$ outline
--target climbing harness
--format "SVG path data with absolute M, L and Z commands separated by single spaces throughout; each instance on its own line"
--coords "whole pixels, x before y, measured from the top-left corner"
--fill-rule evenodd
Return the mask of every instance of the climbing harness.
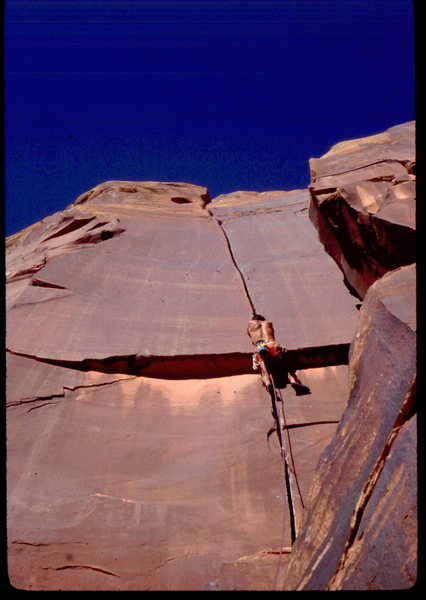
M 269 355 L 273 357 L 279 357 L 283 351 L 284 350 L 281 345 L 274 343 L 276 342 L 266 342 L 266 346 L 268 350 Z
M 273 357 L 278 357 L 283 350 L 282 346 L 281 346 L 273 341 L 268 342 L 264 340 L 258 340 L 255 344 L 258 354 L 263 357 L 269 355 Z
M 261 364 L 261 359 L 264 357 L 270 356 L 274 358 L 279 358 L 284 350 L 282 346 L 274 342 L 265 342 L 264 340 L 260 340 L 255 343 L 257 350 L 253 353 L 252 358 L 252 366 L 253 370 L 257 371 Z
M 258 352 L 260 356 L 266 356 L 269 354 L 269 350 L 264 340 L 260 340 L 256 342 L 257 352 Z

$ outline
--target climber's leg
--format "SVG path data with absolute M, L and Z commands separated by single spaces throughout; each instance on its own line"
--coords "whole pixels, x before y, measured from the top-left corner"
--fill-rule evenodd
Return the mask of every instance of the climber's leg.
M 309 388 L 301 383 L 300 379 L 296 376 L 295 372 L 293 372 L 288 374 L 290 382 L 291 387 L 295 390 L 297 396 L 306 395 L 310 394 L 311 392 Z

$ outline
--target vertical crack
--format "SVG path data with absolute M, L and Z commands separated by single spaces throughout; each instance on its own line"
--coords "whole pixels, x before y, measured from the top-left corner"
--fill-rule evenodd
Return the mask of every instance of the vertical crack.
M 251 307 L 253 314 L 256 314 L 256 310 L 248 289 L 244 276 L 235 258 L 229 238 L 222 226 L 221 221 L 214 216 L 212 212 L 209 209 L 208 211 L 211 216 L 217 223 L 223 234 L 225 238 L 231 259 L 236 269 L 240 276 L 246 295 Z

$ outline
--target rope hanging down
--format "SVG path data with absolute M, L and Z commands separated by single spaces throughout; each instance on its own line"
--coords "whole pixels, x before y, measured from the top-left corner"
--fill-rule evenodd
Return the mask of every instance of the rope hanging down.
M 282 420 L 283 426 L 282 424 L 283 429 L 286 433 L 287 440 L 288 446 L 288 452 L 291 459 L 291 472 L 293 475 L 295 480 L 300 501 L 303 510 L 304 508 L 304 504 L 302 495 L 297 475 L 293 453 L 290 435 L 285 416 L 284 403 L 281 392 L 279 389 L 275 391 L 277 391 L 280 398 L 281 405 L 282 411 Z
M 271 385 L 268 391 L 270 394 L 272 402 L 272 410 L 273 416 L 276 422 L 276 429 L 280 447 L 280 451 L 283 468 L 283 472 L 287 496 L 290 519 L 291 540 L 291 544 L 294 543 L 296 536 L 296 520 L 294 510 L 294 505 L 290 481 L 290 466 L 288 460 L 287 453 L 284 445 L 282 433 L 283 431 L 283 426 L 277 404 L 277 392 L 274 383 L 273 377 L 271 375 Z
M 290 516 L 291 542 L 292 546 L 296 537 L 296 523 L 290 481 L 290 468 L 287 460 L 287 456 L 283 441 L 282 432 L 285 425 L 285 418 L 282 426 L 280 416 L 278 409 L 276 388 L 273 381 L 273 377 L 271 377 L 271 386 L 269 390 L 272 402 L 272 411 L 276 425 L 277 434 L 280 446 L 280 451 L 283 468 L 284 486 L 287 493 L 287 497 Z M 273 585 L 273 590 L 276 590 L 278 579 L 280 569 L 284 543 L 285 529 L 285 520 L 283 514 L 280 547 L 275 573 Z
M 257 350 L 253 354 L 253 370 L 260 370 L 262 381 L 271 398 L 272 406 L 272 413 L 276 426 L 268 434 L 268 436 L 276 429 L 280 449 L 280 453 L 283 471 L 283 485 L 285 489 L 289 514 L 291 542 L 292 546 L 296 538 L 297 530 L 295 507 L 292 488 L 292 480 L 295 481 L 302 508 L 304 508 L 302 496 L 296 472 L 289 433 L 286 422 L 284 404 L 280 389 L 286 387 L 289 382 L 298 396 L 311 393 L 309 388 L 303 385 L 296 375 L 295 371 L 285 358 L 285 349 L 275 342 L 275 337 L 272 323 L 266 321 L 261 315 L 254 314 L 248 324 L 247 332 Z M 276 588 L 283 549 L 285 530 L 285 520 L 283 515 L 283 522 L 279 556 L 275 576 L 273 589 Z M 285 430 L 287 438 L 287 449 L 282 435 Z M 281 401 L 281 414 L 278 406 Z

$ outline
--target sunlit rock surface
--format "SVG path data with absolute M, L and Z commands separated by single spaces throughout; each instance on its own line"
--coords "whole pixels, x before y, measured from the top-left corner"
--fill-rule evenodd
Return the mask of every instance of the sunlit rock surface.
M 310 191 L 234 192 L 211 200 L 206 188 L 185 183 L 107 181 L 79 197 L 74 204 L 7 239 L 7 442 L 8 568 L 11 585 L 24 590 L 181 590 L 366 589 L 388 589 L 392 583 L 406 587 L 415 579 L 414 430 L 413 354 L 415 337 L 413 316 L 414 266 L 388 273 L 369 290 L 360 313 L 359 299 L 350 294 L 335 259 L 309 218 Z M 283 440 L 291 471 L 290 492 L 286 487 L 269 397 L 251 363 L 252 347 L 245 327 L 254 309 L 273 322 L 277 340 L 286 348 L 310 394 L 298 397 L 290 387 L 278 391 L 286 422 Z M 358 170 L 365 149 L 371 145 L 369 140 L 344 143 L 345 155 Z M 318 485 L 325 486 L 321 509 L 317 515 Z M 292 548 L 290 530 L 293 517 L 298 535 Z M 325 569 L 320 554 L 324 538 L 328 551 Z M 382 174 L 387 150 L 384 146 L 377 173 Z M 333 490 L 346 500 L 335 504 Z
M 78 362 L 131 356 L 138 369 L 147 367 L 144 358 L 247 353 L 245 322 L 252 313 L 251 296 L 258 310 L 268 313 L 288 349 L 349 342 L 357 317 L 354 300 L 348 296 L 330 258 L 325 255 L 307 216 L 307 191 L 294 194 L 283 192 L 255 196 L 252 215 L 220 226 L 218 220 L 234 199 L 217 200 L 208 206 L 214 217 L 204 207 L 209 198 L 205 188 L 183 184 L 109 182 L 80 197 L 72 206 L 8 240 L 7 273 L 9 287 L 8 346 L 13 351 L 46 359 Z M 250 210 L 251 195 L 244 194 L 246 210 Z M 328 282 L 326 290 L 317 294 L 325 276 Z M 260 203 L 262 208 L 258 215 L 255 207 Z M 30 327 L 36 318 L 39 327 Z M 304 321 L 302 302 L 307 310 Z M 254 234 L 244 237 L 244 230 Z
M 333 439 L 321 456 L 309 493 L 304 522 L 292 551 L 284 586 L 285 590 L 399 590 L 411 588 L 417 577 L 417 513 L 416 408 L 415 399 L 416 377 L 416 324 L 415 265 L 390 272 L 369 288 L 363 305 L 355 337 L 351 346 L 349 369 L 349 401 Z
M 333 433 L 345 404 L 348 346 L 359 314 L 332 260 L 324 253 L 307 216 L 307 192 L 296 193 L 296 209 L 286 213 L 295 228 L 309 250 L 302 258 L 289 251 L 291 228 L 286 231 L 287 242 L 277 254 L 282 238 L 279 226 L 273 230 L 277 242 L 263 248 L 261 274 L 265 283 L 270 273 L 272 292 L 265 295 L 244 276 L 246 256 L 254 249 L 250 237 L 246 244 L 222 228 L 217 216 L 231 200 L 210 202 L 207 189 L 185 184 L 146 182 L 108 182 L 81 196 L 74 204 L 7 240 L 8 314 L 8 502 L 9 570 L 13 584 L 24 589 L 194 589 L 228 589 L 243 586 L 225 566 L 244 556 L 270 550 L 276 558 L 284 526 L 283 544 L 290 545 L 289 513 L 276 437 L 266 437 L 273 424 L 270 399 L 251 367 L 252 347 L 245 331 L 254 298 L 258 309 L 273 314 L 275 292 L 288 309 L 274 314 L 276 332 L 304 367 L 311 395 L 297 398 L 292 389 L 283 390 L 300 491 L 294 496 L 294 509 L 299 523 L 315 462 Z M 282 227 L 290 193 L 255 195 L 263 210 L 249 219 L 260 238 L 272 222 L 255 224 L 276 209 Z M 278 278 L 299 268 L 307 270 L 302 296 L 317 316 L 304 324 L 291 282 L 279 293 Z M 251 579 L 251 589 L 272 589 L 276 560 Z M 322 302 L 321 282 L 326 278 L 336 293 Z M 250 266 L 256 270 L 257 255 Z
M 8 278 L 17 288 L 9 313 L 8 346 L 18 352 L 49 359 L 75 361 L 126 356 L 168 356 L 202 354 L 222 354 L 224 350 L 224 330 L 227 334 L 226 352 L 241 351 L 245 343 L 245 331 L 237 325 L 241 314 L 248 314 L 250 310 L 241 280 L 229 256 L 228 248 L 221 230 L 203 207 L 208 192 L 205 188 L 176 184 L 111 182 L 97 187 L 66 210 L 51 217 L 20 237 L 9 256 Z M 114 229 L 115 235 L 96 243 L 86 239 L 92 230 L 92 222 L 95 229 Z M 35 319 L 38 324 L 37 329 L 31 326 Z
M 344 274 L 347 287 L 364 302 L 349 353 L 348 403 L 331 443 L 323 452 L 316 468 L 304 514 L 304 521 L 286 564 L 283 590 L 408 590 L 417 580 L 417 441 L 416 416 L 416 318 L 415 189 L 414 123 L 407 123 L 372 137 L 338 144 L 320 159 L 311 159 L 310 215 L 327 252 L 332 256 Z
M 227 563 L 266 549 L 272 552 L 270 565 L 250 580 L 256 589 L 272 589 L 282 529 L 286 547 L 290 545 L 288 514 L 278 446 L 274 436 L 267 444 L 267 432 L 273 424 L 268 399 L 256 376 L 245 375 L 207 380 L 168 380 L 87 372 L 74 379 L 72 370 L 40 363 L 28 365 L 28 373 L 33 379 L 62 381 L 64 387 L 42 387 L 38 396 L 9 400 L 8 471 L 9 569 L 13 584 L 26 589 L 193 590 L 214 582 L 215 590 L 247 585 L 220 573 Z M 288 394 L 288 421 L 297 425 L 314 404 L 327 408 L 327 423 L 311 426 L 317 429 L 316 444 L 303 439 L 303 428 L 294 429 L 294 460 L 305 495 L 313 474 L 312 460 L 316 460 L 339 419 L 345 403 L 346 366 L 334 367 L 328 377 L 325 369 L 315 369 L 307 380 L 314 394 L 300 398 Z M 333 398 L 318 382 L 325 378 L 334 389 Z
M 319 346 L 341 343 L 351 339 L 358 314 L 355 308 L 356 300 L 350 296 L 342 283 L 342 276 L 324 250 L 308 216 L 309 194 L 305 189 L 289 192 L 239 192 L 219 196 L 208 207 L 214 216 L 219 220 L 231 247 L 234 259 L 242 273 L 251 301 L 257 311 L 273 322 L 281 343 L 288 349 Z
M 388 271 L 415 262 L 416 192 L 415 121 L 393 127 L 382 133 L 365 138 L 341 142 L 320 158 L 310 160 L 311 176 L 310 192 L 311 196 L 310 215 L 319 232 L 319 236 L 326 249 L 335 260 L 345 276 L 345 281 L 352 292 L 360 298 L 364 297 L 369 286 Z

